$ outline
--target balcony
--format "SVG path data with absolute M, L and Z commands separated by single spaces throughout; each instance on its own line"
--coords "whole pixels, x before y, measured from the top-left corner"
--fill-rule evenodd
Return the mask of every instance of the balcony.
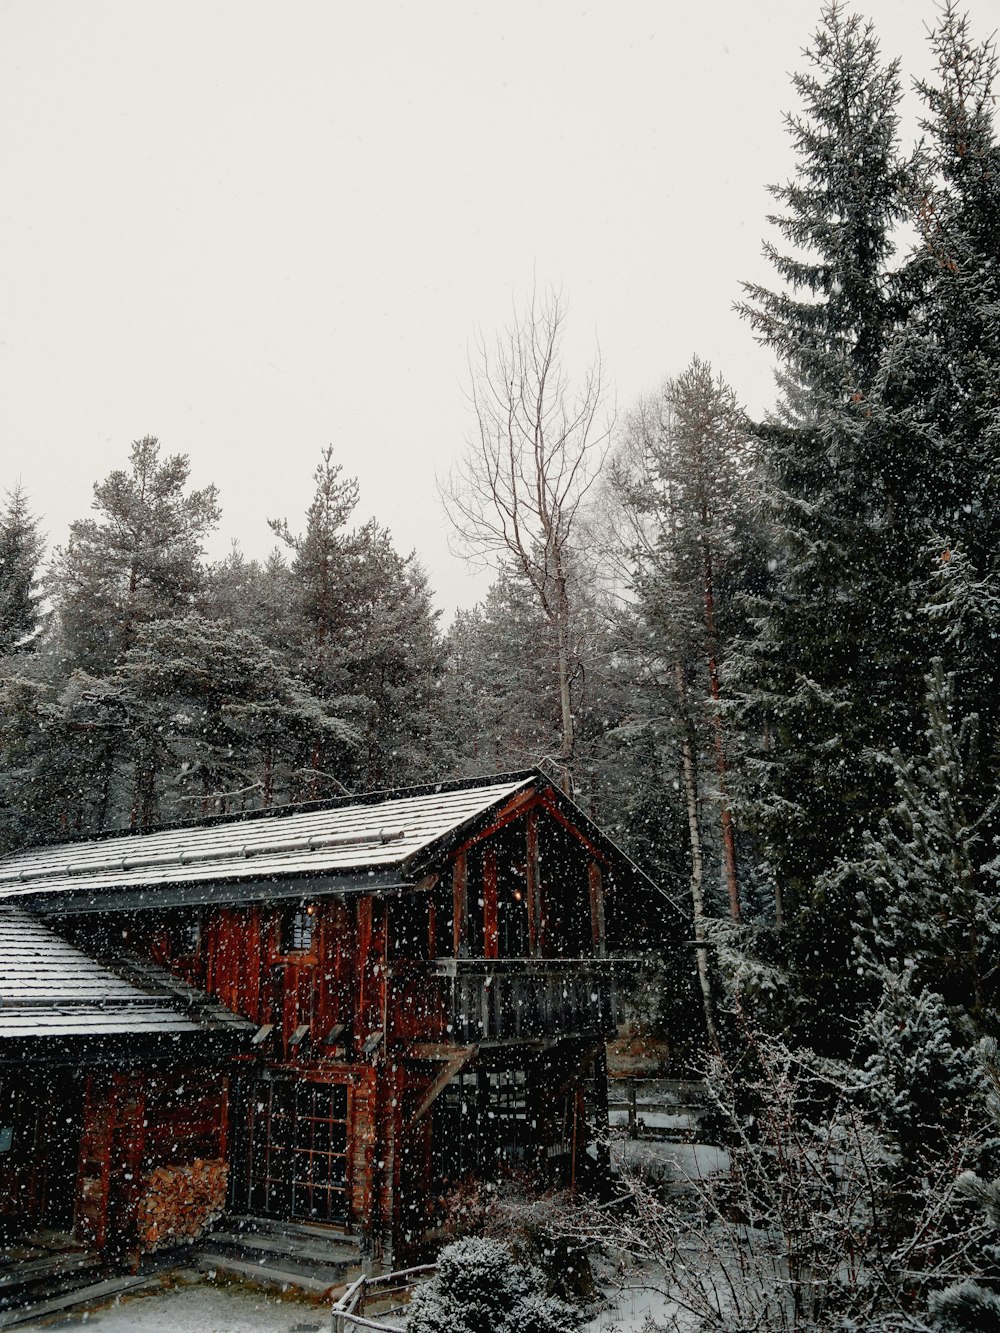
M 427 965 L 436 984 L 445 1020 L 443 1040 L 460 1045 L 530 1041 L 594 1034 L 608 1035 L 614 1032 L 618 1018 L 618 1002 L 613 974 L 627 964 L 626 960 L 587 958 L 527 959 L 438 959 Z

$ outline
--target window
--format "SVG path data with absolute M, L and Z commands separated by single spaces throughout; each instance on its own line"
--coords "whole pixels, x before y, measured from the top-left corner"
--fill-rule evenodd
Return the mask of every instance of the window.
M 316 908 L 314 904 L 301 903 L 285 913 L 282 925 L 282 938 L 281 945 L 283 953 L 298 952 L 308 952 L 312 949 Z
M 200 945 L 201 935 L 201 922 L 199 918 L 195 917 L 174 924 L 170 931 L 170 938 L 171 952 L 174 957 L 184 957 L 193 955 L 197 953 Z

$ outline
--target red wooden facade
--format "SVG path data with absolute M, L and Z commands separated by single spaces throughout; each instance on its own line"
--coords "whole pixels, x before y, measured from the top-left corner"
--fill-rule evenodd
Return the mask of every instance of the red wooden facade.
M 22 906 L 45 917 L 79 951 L 120 960 L 133 977 L 170 975 L 195 1014 L 198 996 L 247 1021 L 236 1050 L 200 1054 L 194 1038 L 171 1060 L 168 1040 L 116 1065 L 106 1042 L 97 1065 L 77 1079 L 79 1140 L 72 1224 L 91 1244 L 134 1253 L 144 1245 L 136 1223 L 156 1167 L 202 1160 L 227 1163 L 229 1214 L 306 1222 L 355 1232 L 372 1258 L 385 1262 L 419 1246 L 434 1228 L 441 1194 L 464 1178 L 513 1168 L 573 1180 L 604 1104 L 604 1043 L 616 1024 L 608 932 L 622 944 L 638 898 L 653 887 L 607 839 L 541 776 L 532 772 L 502 783 L 457 783 L 364 803 L 363 814 L 406 826 L 381 829 L 378 855 L 367 848 L 377 835 L 351 833 L 349 802 L 334 803 L 337 830 L 311 834 L 305 858 L 335 851 L 340 864 L 260 877 L 253 867 L 193 884 L 180 874 L 147 884 L 132 865 L 160 865 L 143 839 L 81 844 L 88 852 L 66 879 L 45 878 L 48 861 L 0 860 L 0 893 L 16 882 Z M 177 853 L 183 866 L 216 856 L 211 839 L 231 837 L 234 820 L 197 826 L 198 851 Z M 256 839 L 291 847 L 280 811 L 263 823 L 244 821 Z M 84 894 L 78 876 L 107 872 L 113 850 L 127 876 Z M 437 822 L 416 850 L 403 855 L 429 809 Z M 360 848 L 344 868 L 352 837 Z M 476 809 L 448 810 L 460 798 Z

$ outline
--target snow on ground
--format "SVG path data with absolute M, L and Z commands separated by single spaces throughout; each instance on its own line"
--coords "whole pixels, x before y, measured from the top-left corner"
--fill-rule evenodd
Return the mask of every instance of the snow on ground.
M 281 1296 L 237 1283 L 221 1285 L 201 1281 L 181 1283 L 164 1290 L 155 1290 L 130 1296 L 127 1292 L 117 1301 L 86 1311 L 76 1311 L 19 1326 L 23 1330 L 91 1330 L 95 1333 L 328 1333 L 330 1326 L 329 1306 L 318 1305 L 289 1293 Z
M 709 1144 L 684 1144 L 626 1139 L 612 1142 L 611 1151 L 613 1164 L 622 1164 L 641 1174 L 654 1183 L 669 1182 L 682 1186 L 728 1170 L 730 1162 L 729 1155 L 725 1150 Z
M 640 1333 L 650 1321 L 662 1328 L 683 1330 L 689 1327 L 693 1328 L 673 1301 L 660 1288 L 664 1283 L 663 1272 L 653 1269 L 635 1271 L 624 1279 L 622 1288 L 604 1283 L 608 1305 L 582 1327 L 578 1333 Z
M 328 1333 L 330 1325 L 329 1307 L 296 1297 L 292 1292 L 280 1295 L 237 1283 L 217 1285 L 203 1280 L 180 1282 L 172 1286 L 133 1295 L 125 1293 L 121 1298 L 86 1311 L 75 1311 L 18 1326 L 23 1329 L 61 1333 L 65 1330 L 82 1330 L 97 1333 Z M 648 1319 L 668 1328 L 684 1328 L 684 1323 L 667 1322 L 678 1316 L 678 1309 L 656 1286 L 663 1276 L 652 1270 L 628 1275 L 621 1290 L 616 1283 L 606 1283 L 607 1306 L 583 1325 L 579 1333 L 641 1333 Z M 397 1314 L 392 1321 L 397 1326 L 403 1322 Z
M 660 1111 L 642 1110 L 636 1113 L 640 1132 L 644 1129 L 668 1130 L 687 1133 L 695 1131 L 698 1126 L 697 1119 L 689 1113 L 677 1111 Z M 609 1114 L 609 1125 L 613 1128 L 622 1128 L 628 1125 L 629 1114 L 627 1110 L 613 1110 Z

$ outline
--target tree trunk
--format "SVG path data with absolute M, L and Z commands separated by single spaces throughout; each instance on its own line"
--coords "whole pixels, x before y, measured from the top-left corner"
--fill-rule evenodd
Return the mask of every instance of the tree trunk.
M 562 789 L 568 797 L 573 795 L 572 767 L 575 745 L 575 726 L 573 717 L 569 673 L 568 628 L 565 612 L 561 608 L 558 615 L 557 631 L 558 639 L 558 671 L 561 717 L 561 742 L 559 760 Z
M 698 976 L 702 996 L 707 1032 L 713 1050 L 719 1052 L 720 1046 L 714 1015 L 714 999 L 711 981 L 703 883 L 704 865 L 699 823 L 697 782 L 690 729 L 686 716 L 684 671 L 681 663 L 674 667 L 682 729 L 682 772 L 688 819 L 691 860 L 691 890 Z
M 741 902 L 737 872 L 734 834 L 727 793 L 728 767 L 725 752 L 722 729 L 714 616 L 714 576 L 711 553 L 707 537 L 703 537 L 705 619 L 708 656 L 708 670 L 712 707 L 713 733 L 721 815 L 721 837 L 727 888 L 732 919 L 738 923 L 741 919 Z M 707 532 L 707 512 L 702 508 L 703 532 Z

